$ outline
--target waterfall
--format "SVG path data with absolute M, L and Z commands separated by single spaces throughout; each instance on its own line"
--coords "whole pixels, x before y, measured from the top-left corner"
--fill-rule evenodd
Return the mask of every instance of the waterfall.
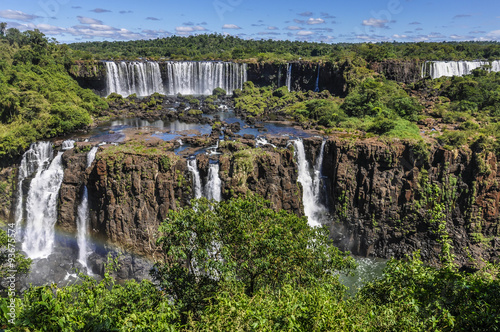
M 212 62 L 208 61 L 194 62 L 183 61 L 179 62 L 170 61 L 165 63 L 166 71 L 166 94 L 171 95 L 183 94 L 184 95 L 211 95 L 214 89 L 218 87 L 224 89 L 228 94 L 232 94 L 233 90 L 242 88 L 247 79 L 247 65 L 229 62 Z
M 478 60 L 474 61 L 428 61 L 423 64 L 421 74 L 423 79 L 427 73 L 433 79 L 445 76 L 449 77 L 454 76 L 462 76 L 471 74 L 472 70 L 479 68 L 485 65 L 490 65 L 491 67 L 488 71 L 495 72 L 500 71 L 500 61 L 483 61 Z
M 292 64 L 287 64 L 287 70 L 286 81 L 286 85 L 288 89 L 288 91 L 291 91 L 291 84 L 292 68 Z
M 213 199 L 217 201 L 221 201 L 221 181 L 219 175 L 219 163 L 209 163 L 208 177 L 207 182 L 205 188 L 205 196 L 209 199 Z
M 138 61 L 122 61 L 117 63 L 113 61 L 105 61 L 107 73 L 106 82 L 107 80 L 107 94 L 116 93 L 125 97 L 135 93 L 139 96 L 147 96 L 156 92 L 161 93 L 165 93 L 159 65 L 157 62 L 148 61 L 144 62 Z
M 319 88 L 319 79 L 320 69 L 320 65 L 318 64 L 317 78 L 316 79 L 315 85 L 314 92 L 318 92 L 320 91 Z
M 303 200 L 304 212 L 308 219 L 309 226 L 320 226 L 321 215 L 325 215 L 326 211 L 325 207 L 320 204 L 320 180 L 321 166 L 323 158 L 323 151 L 325 142 L 322 142 L 321 151 L 313 171 L 313 175 L 311 175 L 310 166 L 306 158 L 304 146 L 302 140 L 298 139 L 293 141 L 298 168 L 298 180 L 301 184 L 303 189 Z
M 30 148 L 24 153 L 18 172 L 17 191 L 17 200 L 15 210 L 15 218 L 16 236 L 18 240 L 22 240 L 21 233 L 21 228 L 24 215 L 24 200 L 22 186 L 25 179 L 33 175 L 37 170 L 47 168 L 53 156 L 52 143 L 48 142 L 38 142 L 31 144 Z
M 116 93 L 125 96 L 135 93 L 139 96 L 147 96 L 157 92 L 162 94 L 173 95 L 181 94 L 186 95 L 211 95 L 215 88 L 220 87 L 230 94 L 236 89 L 242 89 L 244 83 L 247 79 L 247 65 L 230 62 L 224 62 L 202 61 L 198 62 L 190 61 L 171 61 L 160 63 L 152 61 L 122 61 L 118 62 L 106 61 L 107 80 L 107 94 Z M 165 75 L 162 77 L 162 70 Z
M 40 258 L 48 256 L 52 250 L 54 239 L 54 228 L 57 217 L 57 199 L 63 177 L 62 152 L 58 152 L 57 156 L 52 160 L 48 168 L 42 167 L 38 167 L 35 175 L 31 182 L 26 205 L 26 231 L 22 248 L 30 258 Z
M 324 150 L 326 142 L 324 139 L 320 148 L 320 153 L 317 159 L 316 163 L 314 167 L 313 191 L 313 194 L 316 199 L 317 203 L 318 202 L 320 201 L 321 193 L 321 173 L 324 156 Z
M 74 145 L 75 141 L 73 140 L 67 140 L 62 143 L 62 147 L 61 147 L 63 151 L 71 149 L 75 146 Z
M 88 226 L 89 216 L 88 195 L 88 191 L 87 186 L 84 186 L 82 200 L 78 207 L 77 214 L 77 241 L 79 249 L 79 255 L 78 260 L 84 267 L 88 269 L 87 265 L 88 249 L 87 238 L 88 240 Z M 86 167 L 89 168 L 92 164 L 95 158 L 96 152 L 97 154 L 98 147 L 96 146 L 89 151 L 87 155 L 87 160 Z
M 187 163 L 189 172 L 191 172 L 192 176 L 192 180 L 194 192 L 194 198 L 198 198 L 202 197 L 202 189 L 201 180 L 199 172 L 197 165 L 197 161 L 196 158 L 192 158 L 194 159 L 189 159 Z

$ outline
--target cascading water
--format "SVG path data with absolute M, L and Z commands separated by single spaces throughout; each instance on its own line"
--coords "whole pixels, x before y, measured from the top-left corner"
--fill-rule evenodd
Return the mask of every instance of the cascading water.
M 302 140 L 298 139 L 293 141 L 298 168 L 298 180 L 301 184 L 303 189 L 303 198 L 304 212 L 308 219 L 309 226 L 320 226 L 321 224 L 320 220 L 322 215 L 326 214 L 326 209 L 320 202 L 321 191 L 320 188 L 321 179 L 320 181 L 321 166 L 323 158 L 323 153 L 325 142 L 322 143 L 320 154 L 313 171 L 313 175 L 311 175 L 310 166 L 306 158 L 304 146 Z
M 75 146 L 74 145 L 75 141 L 73 140 L 67 140 L 62 143 L 62 147 L 61 147 L 63 151 L 71 149 Z
M 82 200 L 79 206 L 77 212 L 77 241 L 79 249 L 79 255 L 78 259 L 81 264 L 87 269 L 88 246 L 87 242 L 88 236 L 88 222 L 89 218 L 88 195 L 88 190 L 86 186 L 84 186 Z M 91 166 L 95 158 L 96 152 L 97 154 L 98 147 L 96 146 L 89 151 L 87 155 L 87 168 Z
M 22 188 L 24 180 L 32 175 L 39 170 L 47 169 L 53 157 L 52 143 L 48 142 L 38 142 L 31 144 L 30 148 L 24 154 L 22 158 L 18 173 L 17 195 L 17 199 L 15 211 L 15 218 L 16 236 L 19 241 L 22 241 L 21 230 L 22 223 L 24 216 L 24 200 Z
M 166 88 L 166 94 L 171 95 L 183 94 L 188 95 L 192 94 L 197 95 L 211 95 L 214 89 L 219 87 L 225 90 L 228 94 L 232 94 L 233 90 L 243 88 L 243 83 L 247 81 L 247 65 L 229 62 L 212 62 L 208 61 L 196 62 L 165 62 L 167 76 L 165 84 Z
M 146 96 L 157 92 L 162 94 L 173 95 L 181 94 L 188 95 L 211 95 L 215 88 L 220 87 L 230 94 L 236 89 L 241 89 L 247 80 L 247 65 L 230 62 L 212 62 L 208 61 L 196 62 L 181 61 L 177 62 L 170 61 L 162 63 L 151 61 L 122 61 L 118 62 L 106 61 L 107 77 L 107 94 L 116 93 L 125 96 L 135 93 L 139 96 Z M 163 68 L 164 78 L 161 74 Z
M 454 76 L 462 76 L 471 74 L 472 70 L 479 68 L 483 66 L 490 66 L 489 71 L 494 72 L 500 71 L 500 61 L 478 61 L 428 61 L 423 64 L 421 74 L 423 79 L 427 74 L 433 79 L 445 76 L 449 77 Z
M 291 87 L 292 71 L 292 64 L 287 64 L 287 72 L 286 81 L 286 85 L 288 89 L 288 91 L 291 91 Z
M 314 92 L 319 92 L 319 78 L 320 70 L 320 66 L 318 63 L 318 68 L 316 80 L 315 85 Z
M 219 175 L 219 163 L 210 163 L 209 167 L 208 174 L 207 182 L 205 188 L 205 196 L 209 199 L 213 199 L 216 201 L 221 201 L 221 181 Z
M 139 96 L 147 96 L 156 92 L 164 94 L 165 93 L 159 65 L 157 62 L 147 61 L 148 62 L 133 61 L 129 62 L 123 61 L 120 62 L 108 61 L 106 63 L 107 77 L 107 94 L 116 93 L 125 97 L 135 93 Z
M 202 187 L 201 180 L 199 172 L 197 165 L 197 160 L 194 158 L 188 160 L 187 164 L 189 172 L 191 172 L 192 176 L 192 180 L 194 192 L 194 198 L 198 198 L 202 197 Z
M 54 228 L 57 217 L 57 199 L 63 177 L 62 152 L 58 152 L 56 156 L 51 162 L 48 168 L 43 167 L 39 167 L 34 177 L 31 182 L 26 203 L 26 229 L 22 248 L 30 258 L 39 258 L 46 257 L 51 253 L 54 241 Z

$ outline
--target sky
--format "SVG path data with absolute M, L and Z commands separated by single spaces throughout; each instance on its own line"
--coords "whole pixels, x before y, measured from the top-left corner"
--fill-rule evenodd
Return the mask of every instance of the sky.
M 7 28 L 16 28 L 23 30 L 37 28 L 49 37 L 53 37 L 61 43 L 88 41 L 150 39 L 161 38 L 174 35 L 183 36 L 207 33 L 230 34 L 245 39 L 299 40 L 332 43 L 342 43 L 397 41 L 402 42 L 484 40 L 500 41 L 500 0 L 456 1 L 447 0 L 437 1 L 401 0 L 332 0 L 326 1 L 308 0 L 268 1 L 258 0 L 202 0 L 152 1 L 148 0 L 122 1 L 110 0 L 106 1 L 44 0 L 33 1 L 19 0 L 4 0 L 0 5 L 0 22 L 7 22 Z

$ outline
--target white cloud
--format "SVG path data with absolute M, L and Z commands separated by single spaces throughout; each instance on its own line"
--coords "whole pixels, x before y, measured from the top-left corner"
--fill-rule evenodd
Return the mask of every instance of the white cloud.
M 32 15 L 24 13 L 24 12 L 12 10 L 8 9 L 9 10 L 1 10 L 0 13 L 0 17 L 21 21 L 28 22 L 26 21 L 31 21 L 40 17 L 41 16 Z
M 307 20 L 307 24 L 312 25 L 317 24 L 321 24 L 325 22 L 323 19 L 319 18 L 310 18 Z
M 222 29 L 240 29 L 242 28 L 234 24 L 224 24 L 222 27 Z
M 371 18 L 367 20 L 363 20 L 362 24 L 366 26 L 371 26 L 379 28 L 387 28 L 386 23 L 388 23 L 388 20 L 383 20 L 372 18 Z
M 302 31 L 297 32 L 297 36 L 307 36 L 315 34 L 313 33 L 315 32 L 304 30 L 300 30 Z
M 103 23 L 102 21 L 87 17 L 77 16 L 78 19 L 81 24 L 97 24 L 102 25 Z
M 300 30 L 303 29 L 297 26 L 289 26 L 285 29 L 290 30 Z
M 392 37 L 397 39 L 402 38 L 406 38 L 409 36 L 402 34 L 404 35 L 394 34 Z
M 500 40 L 500 30 L 496 30 L 492 31 L 487 34 L 486 35 L 487 38 L 495 40 Z
M 267 30 L 278 30 L 278 28 L 274 26 L 269 26 L 268 25 Z
M 199 26 L 181 26 L 175 28 L 176 32 L 177 32 L 180 34 L 187 34 L 198 31 L 204 31 L 208 30 L 203 27 Z

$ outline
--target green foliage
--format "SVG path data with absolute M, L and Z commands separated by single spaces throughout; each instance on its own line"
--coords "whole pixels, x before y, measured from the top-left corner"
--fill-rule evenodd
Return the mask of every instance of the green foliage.
M 242 39 L 230 35 L 214 34 L 201 34 L 187 37 L 173 36 L 166 38 L 147 40 L 88 42 L 70 44 L 71 49 L 81 52 L 73 54 L 81 58 L 92 57 L 99 59 L 121 58 L 126 59 L 136 59 L 137 57 L 162 58 L 177 60 L 223 60 L 254 59 L 260 61 L 288 61 L 301 59 L 316 59 L 321 58 L 342 61 L 355 55 L 364 62 L 381 61 L 388 59 L 416 59 L 439 60 L 487 59 L 500 57 L 500 46 L 493 42 L 452 42 L 430 43 L 398 43 L 392 42 L 378 43 L 332 44 L 301 41 L 277 40 L 252 40 Z
M 167 156 L 164 156 L 159 159 L 160 164 L 160 168 L 162 172 L 166 172 L 171 169 L 172 163 L 171 159 Z
M 375 306 L 384 306 L 397 305 L 404 309 L 410 308 L 416 323 L 422 326 L 417 330 L 490 331 L 497 331 L 500 323 L 500 317 L 496 314 L 500 308 L 500 283 L 498 277 L 498 266 L 488 265 L 485 270 L 475 273 L 458 272 L 453 270 L 432 268 L 423 264 L 417 254 L 407 262 L 395 260 L 389 260 L 383 278 L 368 285 L 363 289 L 358 296 L 361 301 L 365 300 L 374 301 Z
M 122 285 L 116 283 L 110 274 L 113 263 L 109 264 L 103 280 L 99 282 L 87 276 L 80 275 L 81 283 L 60 288 L 54 284 L 49 286 L 37 287 L 32 287 L 25 292 L 22 299 L 17 299 L 17 310 L 15 325 L 20 330 L 28 329 L 34 331 L 175 331 L 178 314 L 166 300 L 163 294 L 149 281 L 136 282 L 131 280 Z M 5 299 L 1 299 L 0 307 L 6 305 Z
M 21 32 L 9 28 L 4 37 L 0 39 L 3 58 L 0 65 L 2 69 L 0 73 L 0 156 L 12 156 L 27 148 L 29 144 L 39 139 L 57 136 L 87 126 L 92 122 L 91 115 L 98 114 L 108 107 L 107 103 L 90 91 L 81 88 L 66 71 L 65 67 L 68 63 L 68 52 L 67 47 L 50 42 L 38 30 Z
M 223 89 L 219 87 L 218 87 L 213 90 L 212 95 L 216 96 L 218 98 L 226 96 L 227 92 Z
M 336 277 L 337 270 L 347 270 L 353 266 L 353 261 L 330 244 L 327 230 L 308 227 L 306 218 L 300 218 L 283 210 L 277 212 L 271 209 L 270 203 L 257 196 L 250 196 L 245 199 L 240 198 L 218 203 L 200 199 L 192 201 L 193 207 L 170 212 L 166 220 L 160 227 L 161 236 L 158 241 L 167 257 L 165 264 L 158 264 L 153 273 L 154 277 L 179 306 L 198 315 L 212 297 L 228 283 L 237 283 L 248 296 L 253 296 L 258 290 L 268 286 L 277 289 L 286 284 L 306 286 L 328 281 Z
M 12 275 L 12 273 L 8 271 L 18 271 L 14 274 L 16 275 L 18 279 L 20 275 L 29 273 L 31 263 L 31 259 L 25 257 L 20 251 L 15 248 L 15 242 L 13 236 L 9 237 L 7 232 L 0 228 L 0 278 L 5 278 Z M 9 228 L 12 231 L 8 234 L 12 234 L 13 229 Z M 0 286 L 0 290 L 3 288 Z

